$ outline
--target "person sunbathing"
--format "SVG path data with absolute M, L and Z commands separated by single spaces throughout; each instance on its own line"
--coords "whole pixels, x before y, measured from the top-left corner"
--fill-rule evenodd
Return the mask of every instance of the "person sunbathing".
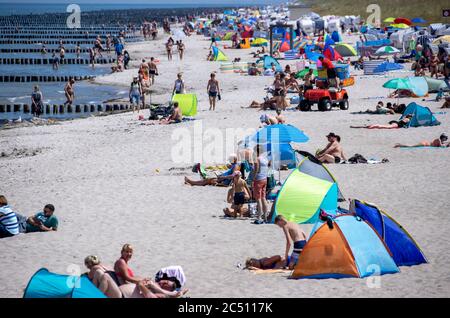
M 118 278 L 115 272 L 111 269 L 103 265 L 100 261 L 98 257 L 94 255 L 91 255 L 86 257 L 84 261 L 85 265 L 89 270 L 88 274 L 87 272 L 88 277 L 95 286 L 109 298 L 122 298 L 122 293 L 119 287 L 119 283 Z
M 122 291 L 123 298 L 177 298 L 182 296 L 186 294 L 190 289 L 184 289 L 177 292 L 174 287 L 170 287 L 174 290 L 167 290 L 167 285 L 161 285 L 160 282 L 155 282 L 150 279 L 144 279 L 135 285 L 129 284 L 121 289 Z
M 376 129 L 395 129 L 407 127 L 412 117 L 412 115 L 406 115 L 404 118 L 398 121 L 390 121 L 388 125 L 383 125 L 377 124 L 358 126 L 350 126 L 350 128 L 357 128 Z
M 404 89 L 397 89 L 392 93 L 388 95 L 388 98 L 408 98 L 413 96 L 412 92 L 410 90 Z
M 270 116 L 266 114 L 264 114 L 260 116 L 260 121 L 263 126 L 268 125 L 266 126 L 279 124 L 278 118 Z
M 450 142 L 447 142 L 448 138 L 448 136 L 444 133 L 442 134 L 441 134 L 439 138 L 437 138 L 430 142 L 428 141 L 422 141 L 421 143 L 414 145 L 409 145 L 401 144 L 399 143 L 395 144 L 394 148 L 406 148 L 425 147 L 450 147 Z
M 256 101 L 252 101 L 252 103 L 247 107 L 241 107 L 244 108 L 258 108 L 261 110 L 266 110 L 268 109 L 275 110 L 277 105 L 277 99 L 274 97 L 270 98 L 265 98 L 264 102 L 260 103 Z
M 279 255 L 274 255 L 276 256 L 267 257 L 259 259 L 254 258 L 250 258 L 246 260 L 245 264 L 245 268 L 251 270 L 258 270 L 263 269 L 261 270 L 276 269 L 283 269 L 287 265 L 285 259 Z
M 331 132 L 326 136 L 329 142 L 325 148 L 317 153 L 316 156 L 318 160 L 324 163 L 339 163 L 344 160 L 347 160 L 343 152 L 343 149 L 340 143 L 341 137 Z
M 166 279 L 160 280 L 156 282 L 146 278 L 139 281 L 135 284 L 124 284 L 120 285 L 116 273 L 100 263 L 99 257 L 92 255 L 85 258 L 85 264 L 89 271 L 87 275 L 94 285 L 109 298 L 177 298 L 187 293 L 188 289 L 176 291 L 177 285 L 174 281 Z
M 174 102 L 173 107 L 174 107 L 171 115 L 168 117 L 160 121 L 160 124 L 172 124 L 181 123 L 183 118 L 182 111 L 179 106 L 179 104 L 178 102 Z
M 376 106 L 376 109 L 374 110 L 367 109 L 365 112 L 365 113 L 372 114 L 395 114 L 395 113 L 394 109 L 390 108 L 387 106 L 385 107 L 383 102 L 381 101 L 380 100 Z
M 122 248 L 121 253 L 121 257 L 115 262 L 114 269 L 116 275 L 118 279 L 119 286 L 126 284 L 136 284 L 143 279 L 142 278 L 136 277 L 131 269 L 128 265 L 129 260 L 132 258 L 133 252 L 133 247 L 129 244 L 125 244 Z
M 204 180 L 194 181 L 187 177 L 184 178 L 184 183 L 193 186 L 204 186 L 208 185 L 219 186 L 223 186 L 228 187 L 231 183 L 233 178 L 233 174 L 240 169 L 240 165 L 238 163 L 238 159 L 237 155 L 233 154 L 229 157 L 230 164 L 228 165 L 229 169 L 223 173 L 217 176 L 211 177 L 206 177 L 199 168 L 198 171 L 203 179 Z
M 226 216 L 234 217 L 238 217 L 249 216 L 249 212 L 247 207 L 245 207 L 245 202 L 251 198 L 251 192 L 246 182 L 242 177 L 241 171 L 235 171 L 233 174 L 233 181 L 231 190 L 229 191 L 227 201 L 232 204 L 230 208 L 225 208 L 223 211 Z

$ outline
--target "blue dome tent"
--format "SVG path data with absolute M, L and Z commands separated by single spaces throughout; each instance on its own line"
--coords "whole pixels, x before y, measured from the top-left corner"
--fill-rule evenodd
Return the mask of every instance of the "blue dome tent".
M 90 281 L 88 277 L 84 275 L 80 276 L 74 276 L 57 274 L 49 272 L 46 268 L 40 268 L 31 278 L 24 292 L 23 298 L 106 298 L 106 296 Z
M 365 220 L 372 226 L 388 247 L 392 254 L 395 262 L 398 266 L 410 266 L 424 263 L 428 263 L 422 251 L 409 233 L 399 224 L 385 212 L 371 204 L 357 200 L 352 200 L 350 207 L 350 211 Z

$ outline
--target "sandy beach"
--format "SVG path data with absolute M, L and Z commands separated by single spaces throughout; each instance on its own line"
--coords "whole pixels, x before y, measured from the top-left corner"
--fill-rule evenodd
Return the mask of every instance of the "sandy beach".
M 56 125 L 28 127 L 0 130 L 0 149 L 8 155 L 16 148 L 32 154 L 0 157 L 0 191 L 17 211 L 25 215 L 35 214 L 47 203 L 54 203 L 61 224 L 57 232 L 24 234 L 0 240 L 1 281 L 0 297 L 21 297 L 29 279 L 39 268 L 45 267 L 54 272 L 67 273 L 75 264 L 84 272 L 83 258 L 91 254 L 98 255 L 104 263 L 111 266 L 119 256 L 122 244 L 129 243 L 136 249 L 130 265 L 138 275 L 153 277 L 160 268 L 169 265 L 181 265 L 186 273 L 190 297 L 448 297 L 450 293 L 450 255 L 447 250 L 450 245 L 450 204 L 446 197 L 450 190 L 449 149 L 394 149 L 394 143 L 412 144 L 436 138 L 443 132 L 449 132 L 450 114 L 437 114 L 440 126 L 392 130 L 350 129 L 350 125 L 377 123 L 383 124 L 398 119 L 399 115 L 371 115 L 350 113 L 374 108 L 381 96 L 387 96 L 389 91 L 382 87 L 388 76 L 362 76 L 361 71 L 355 72 L 356 85 L 349 87 L 350 105 L 349 111 L 313 112 L 286 111 L 287 122 L 303 130 L 310 138 L 309 143 L 297 145 L 301 149 L 312 152 L 327 145 L 325 135 L 332 131 L 340 135 L 347 158 L 358 152 L 367 158 L 388 158 L 390 163 L 374 165 L 329 165 L 345 196 L 373 202 L 391 215 L 411 233 L 425 253 L 430 264 L 402 268 L 399 274 L 380 276 L 380 288 L 368 288 L 367 279 L 288 280 L 286 274 L 256 274 L 236 267 L 248 257 L 263 257 L 284 253 L 285 243 L 283 232 L 273 224 L 253 225 L 250 220 L 230 220 L 222 218 L 222 209 L 226 207 L 226 189 L 217 187 L 191 187 L 183 184 L 184 175 L 198 178 L 190 171 L 194 162 L 176 163 L 171 160 L 171 152 L 177 141 L 172 138 L 177 130 L 182 129 L 193 134 L 194 126 L 201 123 L 204 131 L 217 128 L 225 134 L 226 128 L 258 128 L 261 111 L 241 108 L 250 104 L 252 100 L 263 101 L 264 87 L 272 84 L 273 77 L 254 77 L 219 72 L 220 62 L 206 62 L 210 42 L 204 36 L 194 35 L 185 40 L 186 49 L 184 61 L 179 61 L 177 54 L 170 63 L 165 56 L 164 43 L 167 38 L 160 33 L 160 39 L 126 46 L 134 60 L 129 71 L 96 77 L 96 83 L 117 85 L 119 90 L 128 89 L 141 59 L 153 56 L 161 60 L 152 96 L 152 103 L 169 101 L 177 71 L 183 73 L 187 92 L 197 94 L 199 110 L 196 120 L 168 126 L 143 125 L 132 112 L 102 117 L 63 121 Z M 215 70 L 223 92 L 215 112 L 209 111 L 206 88 L 209 74 Z M 424 99 L 401 99 L 404 104 L 414 101 L 438 113 L 442 103 L 434 102 L 432 95 Z M 243 61 L 254 61 L 249 50 L 223 50 L 231 60 L 238 56 Z M 407 76 L 405 72 L 393 73 L 388 77 Z M 224 150 L 223 163 L 229 155 Z M 348 202 L 343 202 L 341 207 L 348 208 Z M 357 37 L 343 39 L 354 42 Z M 148 109 L 143 114 L 148 118 Z

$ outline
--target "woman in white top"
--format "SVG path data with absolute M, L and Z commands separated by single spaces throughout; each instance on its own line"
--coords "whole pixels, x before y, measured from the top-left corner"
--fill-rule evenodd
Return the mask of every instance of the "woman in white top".
M 185 85 L 183 80 L 182 79 L 182 75 L 180 72 L 177 76 L 177 80 L 175 82 L 173 90 L 172 95 L 177 94 L 184 94 L 185 90 Z

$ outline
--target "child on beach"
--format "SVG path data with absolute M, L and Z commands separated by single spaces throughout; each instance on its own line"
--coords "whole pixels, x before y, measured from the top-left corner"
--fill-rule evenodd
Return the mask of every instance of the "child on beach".
M 242 177 L 241 171 L 235 171 L 233 174 L 233 180 L 232 187 L 228 195 L 228 202 L 232 202 L 231 208 L 227 208 L 223 210 L 226 216 L 237 217 L 249 216 L 248 213 L 248 208 L 244 207 L 245 201 L 250 199 L 251 195 L 250 194 L 250 190 L 246 182 Z
M 303 249 L 306 244 L 306 235 L 303 230 L 300 229 L 299 225 L 293 222 L 287 221 L 282 215 L 278 215 L 275 219 L 275 224 L 281 228 L 282 228 L 285 235 L 286 241 L 285 259 L 287 260 L 286 267 L 292 270 L 297 263 L 300 255 Z M 289 258 L 289 253 L 291 246 L 291 239 L 293 243 L 293 252 Z

